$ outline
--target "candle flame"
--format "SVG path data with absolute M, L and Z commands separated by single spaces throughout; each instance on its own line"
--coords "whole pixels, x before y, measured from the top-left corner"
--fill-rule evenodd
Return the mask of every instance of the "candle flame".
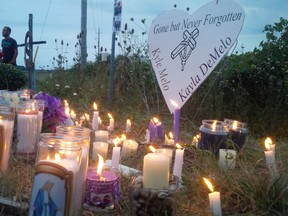
M 109 113 L 108 112 L 108 117 L 111 119 L 113 119 L 113 116 Z
M 176 148 L 181 149 L 182 149 L 182 146 L 180 144 L 176 143 Z
M 131 122 L 130 119 L 127 119 L 126 122 L 127 125 L 131 126 Z
M 96 112 L 97 110 L 97 105 L 95 101 L 93 104 L 93 107 Z
M 154 154 L 157 150 L 151 145 L 150 144 L 149 148 Z
M 169 138 L 172 139 L 173 139 L 173 133 L 171 132 L 169 132 Z
M 126 140 L 126 135 L 124 134 L 122 134 L 120 140 L 122 141 Z
M 215 131 L 216 129 L 217 121 L 215 120 L 212 125 L 212 130 Z
M 204 177 L 203 179 L 205 183 L 211 192 L 215 191 L 214 190 L 214 187 L 208 179 Z
M 76 118 L 76 114 L 74 110 L 71 110 L 70 112 L 71 118 Z
M 90 116 L 86 113 L 84 114 L 87 121 L 91 120 L 90 119 Z
M 69 104 L 67 100 L 64 100 L 64 105 L 65 107 L 69 107 Z
M 117 138 L 113 139 L 113 144 L 114 142 L 115 147 L 117 147 L 119 141 L 119 137 L 115 137 Z
M 178 106 L 178 105 L 175 101 L 170 99 L 171 104 L 177 108 Z
M 60 155 L 58 154 L 60 153 L 55 153 L 55 156 L 54 156 L 56 163 L 57 161 L 58 165 L 61 159 Z
M 70 109 L 71 108 L 67 107 L 65 109 L 65 114 L 68 115 L 69 115 L 70 111 Z
M 153 120 L 154 124 L 157 124 L 159 122 L 158 118 L 154 117 L 153 116 Z
M 50 160 L 50 155 L 48 154 L 46 158 L 46 160 Z
M 270 151 L 268 150 L 270 150 L 270 145 L 272 144 L 272 140 L 268 137 L 265 139 L 265 146 L 266 150 Z
M 99 154 L 97 154 L 99 159 L 98 165 L 97 168 L 97 173 L 100 177 L 104 164 L 104 160 L 103 157 Z
M 234 131 L 237 127 L 238 123 L 239 122 L 235 121 L 234 120 L 232 128 Z

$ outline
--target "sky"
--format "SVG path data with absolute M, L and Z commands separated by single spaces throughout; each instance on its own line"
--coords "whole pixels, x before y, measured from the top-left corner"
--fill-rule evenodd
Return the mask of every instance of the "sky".
M 0 13 L 0 27 L 8 26 L 12 29 L 11 36 L 20 44 L 24 43 L 26 33 L 29 29 L 28 24 L 29 14 L 33 14 L 33 41 L 46 41 L 46 44 L 39 44 L 37 55 L 35 59 L 35 66 L 39 69 L 53 69 L 55 65 L 53 58 L 61 54 L 67 58 L 67 64 L 64 66 L 68 68 L 74 65 L 73 58 L 76 56 L 77 50 L 76 44 L 78 40 L 77 37 L 81 30 L 81 0 L 10 0 L 1 2 Z M 245 20 L 241 31 L 238 37 L 238 43 L 235 50 L 241 51 L 244 45 L 244 51 L 251 51 L 256 47 L 258 47 L 260 42 L 265 39 L 264 26 L 268 24 L 273 24 L 279 21 L 281 16 L 287 19 L 288 5 L 288 0 L 234 0 L 245 10 Z M 121 30 L 126 22 L 129 28 L 135 29 L 135 35 L 139 35 L 139 40 L 143 40 L 147 39 L 147 35 L 142 36 L 142 31 L 148 31 L 152 21 L 163 11 L 174 9 L 174 5 L 177 4 L 177 9 L 184 10 L 188 7 L 190 14 L 211 1 L 209 0 L 122 0 L 122 19 Z M 95 57 L 98 52 L 98 43 L 110 53 L 112 41 L 112 29 L 113 9 L 114 0 L 87 0 L 87 61 L 95 61 Z M 17 65 L 24 65 L 24 47 L 19 47 L 19 54 L 17 60 Z M 120 49 L 116 46 L 115 53 L 120 53 Z M 141 24 L 141 19 L 146 19 L 145 25 Z M 36 53 L 37 45 L 33 47 L 34 54 Z M 129 20 L 133 17 L 134 21 Z M 60 45 L 63 40 L 63 46 Z

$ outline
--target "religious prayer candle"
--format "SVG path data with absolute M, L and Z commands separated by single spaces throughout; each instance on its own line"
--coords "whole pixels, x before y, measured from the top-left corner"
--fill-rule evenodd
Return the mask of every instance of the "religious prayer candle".
M 107 158 L 108 148 L 108 143 L 104 142 L 93 142 L 92 161 L 97 161 L 98 156 L 96 155 L 98 154 L 102 156 L 105 162 Z
M 121 157 L 127 157 L 131 156 L 136 153 L 138 147 L 138 143 L 136 141 L 132 140 L 124 140 L 123 143 L 122 148 Z
M 92 129 L 94 130 L 98 130 L 99 126 L 99 111 L 97 109 L 97 105 L 94 101 L 93 107 L 94 109 L 92 123 Z
M 149 153 L 144 156 L 143 171 L 143 186 L 144 188 L 155 189 L 160 189 L 167 188 L 169 184 L 169 159 L 166 155 L 154 153 Z
M 221 203 L 220 196 L 220 192 L 214 191 L 214 187 L 213 186 L 208 179 L 204 178 L 203 178 L 205 183 L 210 190 L 212 192 L 208 194 L 209 198 L 210 207 L 211 213 L 211 215 L 216 216 L 221 216 L 222 214 Z
M 177 176 L 181 182 L 182 176 L 182 171 L 184 155 L 184 149 L 178 144 L 176 144 L 177 149 L 176 149 L 174 165 L 173 170 L 173 175 Z
M 98 142 L 108 142 L 109 132 L 106 130 L 96 130 L 95 133 L 95 141 Z
M 11 148 L 12 146 L 12 141 L 14 125 L 15 113 L 15 109 L 11 107 L 3 105 L 0 105 L 0 169 L 1 173 L 5 173 L 7 171 Z
M 19 104 L 17 111 L 17 137 L 18 141 L 16 149 L 17 154 L 23 156 L 27 156 L 32 155 L 36 153 L 37 143 L 38 143 L 37 139 L 38 127 L 38 107 L 33 102 L 29 101 L 25 101 L 25 102 Z
M 119 147 L 117 146 L 118 142 L 117 140 L 113 140 L 115 146 L 113 147 L 112 156 L 112 164 L 111 162 L 112 167 L 117 168 L 115 169 L 119 169 L 120 156 L 121 152 L 121 147 Z

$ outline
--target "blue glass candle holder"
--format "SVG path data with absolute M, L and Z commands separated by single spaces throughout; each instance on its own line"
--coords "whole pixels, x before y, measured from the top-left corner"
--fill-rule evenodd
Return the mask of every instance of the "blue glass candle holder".
M 236 120 L 228 119 L 224 119 L 224 123 L 226 124 L 230 131 L 231 135 L 231 139 L 236 146 L 235 146 L 237 150 L 241 150 L 243 147 L 246 141 L 247 133 L 248 132 L 247 125 L 246 123 L 237 121 Z

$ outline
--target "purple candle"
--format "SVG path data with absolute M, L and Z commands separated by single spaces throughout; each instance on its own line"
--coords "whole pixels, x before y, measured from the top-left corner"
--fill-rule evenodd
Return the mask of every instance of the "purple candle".
M 176 107 L 178 108 L 175 108 L 174 113 L 174 142 L 177 143 L 179 139 L 179 133 L 180 117 L 180 108 Z
M 156 138 L 159 139 L 163 139 L 164 137 L 163 129 L 162 124 L 163 123 L 159 122 L 156 124 Z
M 101 175 L 97 174 L 97 170 L 92 168 L 88 169 L 86 180 L 86 191 L 84 200 L 84 204 L 95 207 L 103 209 L 107 208 L 111 209 L 118 203 L 120 195 L 120 178 L 119 171 L 112 167 L 105 165 L 102 171 Z
M 150 141 L 154 139 L 155 137 L 155 126 L 152 119 L 149 121 L 149 133 Z

